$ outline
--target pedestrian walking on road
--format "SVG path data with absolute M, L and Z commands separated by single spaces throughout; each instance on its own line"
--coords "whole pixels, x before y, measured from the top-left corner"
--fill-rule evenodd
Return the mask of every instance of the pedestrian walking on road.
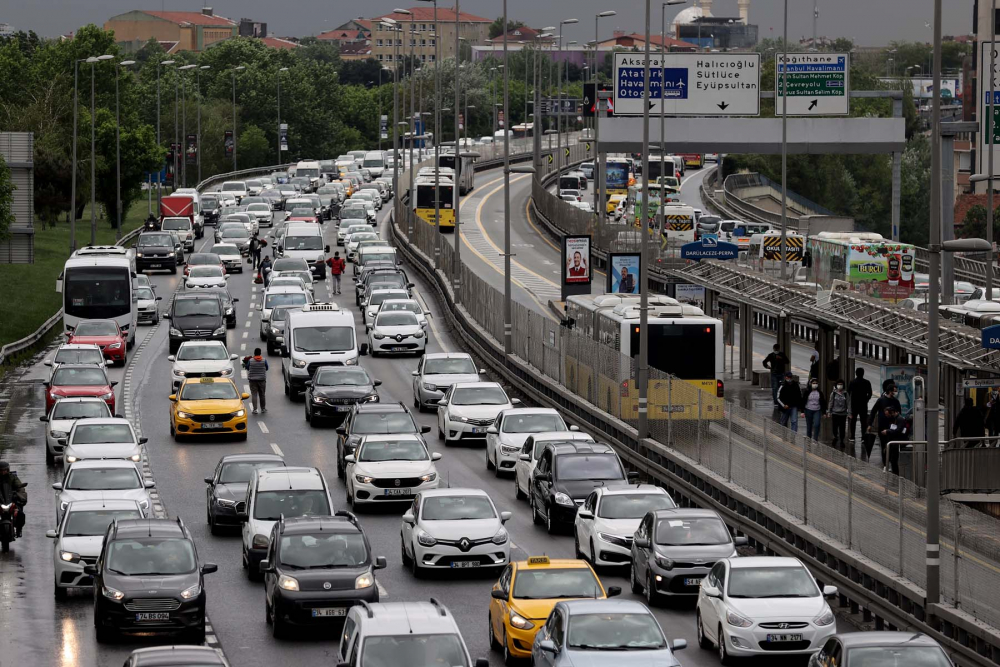
M 847 449 L 850 455 L 855 455 L 855 425 L 860 421 L 861 427 L 861 435 L 864 436 L 868 410 L 868 404 L 873 394 L 870 382 L 864 378 L 864 368 L 857 368 L 855 378 L 848 387 L 848 393 L 850 397 L 850 438 L 852 445 Z
M 788 357 L 781 351 L 779 345 L 775 344 L 771 353 L 763 360 L 763 366 L 771 372 L 771 386 L 773 403 L 775 407 L 779 407 L 778 396 L 779 389 L 782 385 L 785 373 L 788 367 L 789 363 Z
M 334 282 L 333 289 L 333 294 L 341 294 L 341 283 L 342 275 L 346 269 L 346 263 L 344 259 L 340 257 L 339 252 L 335 252 L 334 257 L 327 260 L 327 263 L 330 269 L 330 273 Z
M 267 360 L 263 358 L 261 348 L 257 347 L 252 356 L 243 357 L 243 365 L 247 372 L 247 379 L 250 390 L 252 402 L 252 414 L 258 414 L 258 408 L 261 413 L 266 412 L 266 381 L 269 368 Z
M 821 420 L 827 409 L 827 400 L 824 392 L 820 389 L 818 379 L 812 378 L 810 382 L 809 386 L 806 392 L 804 403 L 804 412 L 806 420 L 807 433 L 807 437 L 818 440 L 820 435 Z
M 953 427 L 953 437 L 972 438 L 981 438 L 985 436 L 986 432 L 984 416 L 980 409 L 975 405 L 971 396 L 965 396 L 964 405 L 956 417 Z M 975 440 L 961 442 L 962 447 L 971 448 L 979 445 L 981 441 Z
M 777 393 L 777 403 L 780 409 L 780 424 L 783 426 L 789 426 L 793 432 L 797 432 L 799 415 L 802 405 L 802 395 L 800 386 L 795 380 L 791 372 L 786 372 L 781 386 Z
M 255 233 L 249 241 L 249 258 L 254 270 L 259 266 L 261 252 L 260 241 Z
M 843 382 L 838 380 L 835 385 L 834 390 L 829 399 L 829 415 L 831 416 L 833 433 L 833 440 L 832 445 L 839 449 L 845 449 L 846 445 L 845 436 L 846 424 L 850 410 L 850 401 Z M 852 436 L 851 453 L 853 455 L 853 447 L 854 443 Z

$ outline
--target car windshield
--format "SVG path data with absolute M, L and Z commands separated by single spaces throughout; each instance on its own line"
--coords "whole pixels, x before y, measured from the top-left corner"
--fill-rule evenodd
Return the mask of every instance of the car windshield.
M 239 254 L 239 250 L 235 245 L 231 244 L 217 244 L 212 247 L 212 252 L 219 255 L 235 255 Z
M 57 402 L 53 409 L 51 420 L 70 420 L 88 418 L 103 418 L 110 417 L 110 412 L 105 401 L 69 401 L 63 400 Z
M 271 320 L 272 324 L 278 322 L 284 322 L 287 318 L 288 313 L 292 310 L 296 310 L 298 308 L 290 307 L 280 307 L 272 310 Z
M 131 429 L 127 424 L 88 424 L 78 423 L 72 434 L 72 444 L 76 445 L 81 444 L 130 443 L 134 441 Z
M 190 221 L 186 219 L 165 219 L 160 228 L 167 230 L 173 230 L 186 231 L 190 229 L 191 225 Z
M 932 646 L 864 646 L 848 649 L 845 665 L 861 665 L 865 667 L 951 667 L 951 663 L 940 648 Z
M 598 510 L 598 517 L 609 519 L 641 519 L 647 511 L 672 508 L 676 506 L 669 495 L 660 493 L 636 493 L 634 494 L 621 494 L 605 495 L 601 501 Z
M 405 412 L 374 412 L 370 413 L 358 413 L 352 422 L 351 433 L 359 435 L 374 434 L 415 433 L 417 429 L 411 416 Z
M 515 414 L 505 416 L 502 423 L 502 432 L 507 433 L 534 433 L 554 431 L 563 431 L 567 428 L 561 416 L 557 414 L 543 414 Z
M 201 265 L 190 268 L 189 277 L 197 278 L 210 277 L 222 277 L 224 274 L 222 268 L 216 265 Z
M 309 269 L 308 265 L 303 259 L 291 258 L 283 258 L 274 261 L 272 269 L 276 272 L 299 270 L 304 271 L 308 271 Z
M 648 650 L 663 649 L 667 646 L 662 631 L 651 613 L 601 613 L 599 614 L 574 614 L 570 616 L 567 644 L 570 648 L 584 650 Z
M 155 300 L 155 296 L 151 288 L 145 287 L 140 287 L 135 290 L 138 300 Z
M 73 364 L 77 363 L 88 364 L 100 364 L 104 362 L 102 352 L 98 349 L 61 349 L 55 354 L 54 363 L 59 364 Z
M 63 537 L 103 536 L 110 523 L 117 519 L 131 519 L 142 518 L 141 514 L 137 509 L 71 511 L 66 516 Z
M 410 312 L 390 312 L 380 314 L 376 320 L 375 327 L 381 327 L 386 326 L 390 327 L 395 326 L 417 326 L 418 322 L 415 315 Z
M 211 317 L 215 317 L 221 315 L 220 304 L 218 298 L 188 298 L 184 299 L 174 299 L 173 312 L 174 317 L 194 317 L 198 316 Z
M 246 186 L 242 183 L 224 183 L 222 187 L 222 192 L 241 192 L 246 191 Z
M 381 158 L 373 158 L 371 159 L 365 159 L 363 163 L 364 167 L 384 167 L 384 160 Z
M 422 506 L 420 518 L 427 521 L 444 521 L 490 519 L 496 518 L 496 513 L 490 500 L 486 496 L 474 495 L 470 496 L 433 496 L 426 498 Z
M 319 532 L 310 534 L 283 535 L 280 544 L 280 564 L 293 569 L 316 569 L 336 567 L 346 567 L 355 568 L 365 565 L 368 561 L 368 551 L 361 533 Z
M 663 519 L 657 524 L 655 532 L 655 541 L 657 545 L 672 546 L 715 545 L 731 543 L 731 536 L 727 527 L 722 520 L 714 517 L 704 517 L 702 518 L 689 518 Z
M 403 311 L 418 314 L 422 314 L 422 310 L 419 304 L 414 301 L 397 301 L 387 303 L 383 301 L 382 312 L 397 311 Z
M 293 330 L 294 350 L 305 352 L 340 352 L 350 350 L 354 347 L 354 326 L 314 326 L 312 327 L 299 327 Z
M 137 470 L 133 467 L 97 468 L 88 468 L 78 469 L 74 467 L 70 471 L 64 486 L 65 489 L 85 491 L 98 490 L 127 490 L 144 488 Z
M 459 634 L 438 634 L 418 635 L 412 634 L 392 636 L 382 635 L 371 636 L 365 639 L 362 650 L 360 667 L 381 667 L 400 664 L 400 656 L 405 656 L 406 664 L 415 666 L 468 667 L 468 661 Z
M 423 444 L 417 440 L 403 439 L 405 440 L 383 440 L 369 441 L 364 443 L 357 454 L 358 462 L 412 461 L 421 461 L 428 460 L 429 456 Z
M 181 361 L 208 360 L 228 360 L 229 357 L 226 349 L 221 345 L 209 345 L 189 344 L 185 343 L 179 348 L 176 360 Z
M 603 480 L 624 479 L 617 457 L 613 454 L 564 454 L 557 457 L 556 473 L 559 479 L 564 481 L 583 480 Z
M 302 288 L 304 285 L 300 278 L 281 276 L 272 280 L 269 286 L 276 287 L 280 287 L 285 286 Z
M 375 306 L 379 305 L 384 301 L 388 299 L 397 299 L 401 297 L 405 297 L 406 293 L 385 291 L 381 293 L 373 293 L 372 292 L 368 306 Z
M 160 246 L 173 246 L 173 240 L 169 234 L 144 234 L 139 237 L 137 245 L 138 247 L 151 246 L 149 247 Z
M 235 385 L 231 382 L 188 382 L 181 388 L 180 400 L 228 400 L 239 399 L 240 395 L 237 391 Z
M 551 568 L 541 569 L 521 568 L 517 572 L 514 582 L 512 597 L 518 599 L 595 598 L 603 593 L 599 582 L 589 568 Z
M 221 238 L 231 238 L 246 239 L 250 237 L 246 229 L 241 229 L 235 227 L 223 230 L 221 234 Z
M 51 382 L 51 386 L 78 386 L 107 385 L 108 381 L 104 372 L 101 368 L 92 367 L 82 368 L 78 367 L 74 368 L 59 367 L 54 373 Z
M 193 547 L 189 540 L 176 538 L 145 538 L 117 539 L 112 542 L 108 551 L 106 566 L 109 571 L 126 576 L 151 575 L 169 575 L 189 573 L 196 569 L 196 560 Z
M 114 322 L 102 321 L 85 321 L 80 323 L 73 332 L 73 336 L 114 336 L 118 335 L 118 328 Z
M 353 233 L 349 238 L 348 243 L 359 243 L 365 240 L 379 240 L 378 234 L 371 232 L 362 231 Z
M 508 398 L 502 389 L 496 386 L 485 386 L 483 387 L 470 387 L 456 388 L 451 398 L 452 405 L 503 405 L 509 403 Z
M 367 372 L 361 368 L 327 368 L 320 369 L 314 377 L 313 386 L 362 386 L 371 385 L 372 381 Z
M 371 252 L 367 253 L 360 253 L 358 262 L 362 264 L 369 262 L 376 261 L 382 261 L 391 262 L 395 261 L 395 255 L 391 252 Z M 393 298 L 399 298 L 397 295 Z
M 290 293 L 277 293 L 269 294 L 265 297 L 264 308 L 269 309 L 282 305 L 305 305 L 307 302 L 307 298 L 304 292 L 292 292 Z
M 260 520 L 268 520 L 277 521 L 282 515 L 286 518 L 302 516 L 325 516 L 331 514 L 325 493 L 321 490 L 298 490 L 287 489 L 278 491 L 266 491 L 258 492 L 255 501 L 254 518 Z
M 424 364 L 423 375 L 450 374 L 464 374 L 477 375 L 477 369 L 473 362 L 470 358 L 458 357 L 460 358 L 439 358 L 427 359 Z
M 275 468 L 284 467 L 284 462 L 272 460 L 266 461 L 240 461 L 225 463 L 220 474 L 219 483 L 224 484 L 246 484 L 250 479 L 254 470 L 265 468 Z
M 313 250 L 318 251 L 323 249 L 323 243 L 322 239 L 319 235 L 301 236 L 292 236 L 286 235 L 284 238 L 284 249 L 287 251 L 292 251 Z
M 804 567 L 737 567 L 730 569 L 728 584 L 728 595 L 732 598 L 760 598 L 817 597 L 820 593 L 811 577 Z

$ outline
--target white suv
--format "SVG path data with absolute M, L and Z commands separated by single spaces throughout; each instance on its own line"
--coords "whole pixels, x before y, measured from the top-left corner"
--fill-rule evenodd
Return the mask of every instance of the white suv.
M 137 437 L 129 420 L 122 418 L 102 418 L 98 419 L 80 419 L 75 422 L 65 440 L 65 447 L 63 453 L 64 471 L 68 471 L 69 467 L 76 462 L 84 460 L 103 459 L 107 460 L 116 459 L 138 463 L 141 459 L 140 445 L 144 444 L 149 439 Z
M 238 355 L 229 353 L 224 343 L 220 341 L 194 340 L 182 342 L 175 355 L 168 356 L 168 360 L 173 362 L 171 370 L 171 394 L 175 391 L 185 379 L 199 377 L 227 377 L 232 378 L 235 374 L 235 368 L 233 362 L 238 359 Z
M 435 462 L 441 459 L 441 453 L 430 454 L 420 436 L 415 434 L 391 434 L 387 435 L 369 435 L 362 438 L 353 453 L 345 456 L 347 497 L 348 503 L 356 506 L 365 503 L 411 501 L 417 493 L 438 488 L 440 481 Z
M 631 548 L 634 534 L 648 511 L 675 508 L 676 504 L 664 488 L 651 485 L 634 485 L 620 484 L 598 487 L 586 498 L 576 515 L 574 526 L 576 556 L 586 558 L 595 567 L 602 565 L 617 566 L 630 562 L 632 557 Z
M 568 427 L 562 417 L 556 410 L 549 408 L 512 408 L 501 412 L 493 424 L 487 427 L 486 446 L 486 469 L 493 470 L 498 478 L 501 472 L 513 472 L 522 447 L 528 436 L 535 433 L 554 431 L 579 430 L 576 426 Z

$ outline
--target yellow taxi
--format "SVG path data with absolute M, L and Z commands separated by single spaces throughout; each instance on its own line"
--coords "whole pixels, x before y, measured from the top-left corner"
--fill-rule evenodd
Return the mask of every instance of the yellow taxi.
M 346 191 L 346 196 L 349 197 L 353 194 L 354 190 L 354 183 L 349 179 L 345 178 L 341 178 L 340 181 L 345 187 Z
M 610 587 L 606 590 L 589 564 L 583 560 L 550 558 L 546 556 L 531 556 L 527 560 L 512 562 L 506 566 L 492 590 L 489 611 L 490 647 L 502 651 L 506 664 L 511 664 L 513 660 L 530 658 L 535 634 L 544 624 L 557 602 L 569 599 L 603 599 L 621 594 L 621 587 Z
M 224 434 L 237 434 L 242 441 L 247 439 L 247 413 L 243 401 L 249 398 L 249 394 L 239 392 L 232 379 L 215 377 L 187 378 L 180 386 L 175 394 L 171 394 L 169 398 L 172 403 L 170 414 L 170 434 L 178 441 L 187 435 Z
M 606 206 L 606 210 L 607 214 L 611 215 L 615 213 L 619 205 L 627 199 L 626 195 L 618 194 L 609 196 Z

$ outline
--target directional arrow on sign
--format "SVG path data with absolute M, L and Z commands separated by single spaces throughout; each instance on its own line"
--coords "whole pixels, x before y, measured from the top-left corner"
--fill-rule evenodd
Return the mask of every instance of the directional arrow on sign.
M 811 110 L 816 107 L 818 103 L 818 99 L 815 99 L 811 100 L 811 103 L 807 110 Z
M 725 111 L 725 110 L 729 105 L 724 101 L 717 105 L 721 110 Z
M 546 157 L 548 157 L 548 164 L 552 164 L 554 161 L 554 159 L 552 155 L 550 154 Z
M 586 145 L 586 151 L 589 152 L 591 151 L 591 143 L 587 142 Z
M 565 152 L 565 156 L 568 158 L 570 155 L 570 151 L 568 147 L 567 146 L 564 150 Z

